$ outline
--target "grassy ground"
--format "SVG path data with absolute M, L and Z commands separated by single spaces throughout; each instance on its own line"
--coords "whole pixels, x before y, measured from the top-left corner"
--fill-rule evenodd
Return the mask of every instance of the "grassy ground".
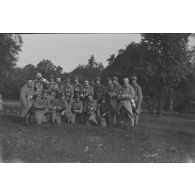
M 4 114 L 0 116 L 0 157 L 2 162 L 193 162 L 195 159 L 195 116 L 186 114 L 172 114 L 164 113 L 160 119 L 143 113 L 140 125 L 134 133 L 119 129 L 97 128 L 99 127 L 91 128 L 81 125 L 77 125 L 73 126 L 66 124 L 60 126 L 56 126 L 49 124 L 38 126 L 34 125 L 29 127 L 25 126 L 25 125 L 19 116 L 20 109 L 17 104 L 7 104 L 4 105 Z

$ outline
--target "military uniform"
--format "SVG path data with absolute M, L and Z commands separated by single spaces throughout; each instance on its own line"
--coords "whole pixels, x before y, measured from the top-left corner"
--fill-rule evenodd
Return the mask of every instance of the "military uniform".
M 65 117 L 68 121 L 69 123 L 70 121 L 70 111 L 69 106 L 66 100 L 59 98 L 54 98 L 54 100 L 53 100 L 51 105 L 52 109 L 52 123 L 55 124 L 55 123 L 60 124 L 62 123 L 62 117 Z
M 74 95 L 74 97 L 76 93 L 80 93 L 78 94 L 81 95 L 83 90 L 83 85 L 79 83 L 77 84 L 75 83 L 71 86 L 73 86 Z
M 87 115 L 85 116 L 87 116 L 86 121 L 86 123 L 89 127 L 90 123 L 98 125 L 96 124 L 98 124 L 97 119 L 97 101 L 95 100 L 91 100 L 93 101 L 88 101 L 86 107 L 86 111 Z
M 143 98 L 143 95 L 142 90 L 139 84 L 136 83 L 132 85 L 134 89 L 135 93 L 135 101 L 136 105 L 135 114 L 134 113 L 135 117 L 135 124 L 138 125 L 139 119 L 139 115 L 141 110 L 141 106 Z
M 47 113 L 46 102 L 46 98 L 42 97 L 44 96 L 39 94 L 40 95 L 36 96 L 33 106 L 35 110 L 35 120 L 38 125 L 40 125 L 45 122 L 47 122 L 46 117 L 45 113 L 46 114 Z
M 33 97 L 35 93 L 35 92 L 32 86 L 29 86 L 25 85 L 21 88 L 20 95 L 20 100 L 22 108 L 22 117 L 26 117 L 28 115 L 31 108 L 33 104 Z
M 109 102 L 105 102 L 101 103 L 98 107 L 98 113 L 99 123 L 101 127 L 107 127 L 111 125 L 110 122 L 111 124 L 110 118 L 111 120 L 111 111 Z
M 80 99 L 76 99 L 74 98 L 71 104 L 71 114 L 72 112 L 71 119 L 71 124 L 75 124 L 76 120 L 79 120 L 79 116 L 80 118 L 83 111 L 83 105 Z
M 135 98 L 135 92 L 133 88 L 129 83 L 126 87 L 126 85 L 122 86 L 118 96 L 119 102 L 118 109 L 118 113 L 122 110 L 124 109 L 127 113 L 128 117 L 131 121 L 131 124 L 133 128 L 134 126 L 134 118 L 133 111 L 132 100 L 136 99 Z
M 116 125 L 117 121 L 118 107 L 119 102 L 117 98 L 119 94 L 121 89 L 121 85 L 118 83 L 113 83 L 113 87 L 111 89 L 108 93 L 109 101 L 111 109 L 111 119 L 109 120 L 111 125 L 112 127 L 112 125 Z
M 102 103 L 101 102 L 104 97 L 105 93 L 105 87 L 101 84 L 99 85 L 95 85 L 94 92 L 94 98 L 98 103 Z
M 72 85 L 70 84 L 64 84 L 62 87 L 62 91 L 68 100 L 69 98 L 70 102 L 73 98 L 74 96 L 74 90 Z

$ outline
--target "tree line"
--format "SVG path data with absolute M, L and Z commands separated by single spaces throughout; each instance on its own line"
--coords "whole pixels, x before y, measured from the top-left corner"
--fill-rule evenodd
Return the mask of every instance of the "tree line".
M 137 43 L 133 42 L 128 44 L 125 49 L 119 49 L 117 55 L 112 54 L 107 60 L 109 65 L 106 67 L 100 62 L 96 62 L 95 57 L 92 55 L 86 64 L 80 64 L 72 71 L 68 73 L 63 73 L 63 68 L 59 65 L 55 65 L 48 59 L 43 60 L 36 65 L 29 64 L 22 68 L 16 67 L 17 57 L 22 48 L 22 39 L 20 35 L 8 34 L 0 34 L 0 92 L 4 98 L 18 98 L 20 89 L 27 79 L 34 79 L 37 72 L 41 72 L 43 76 L 47 79 L 52 75 L 63 78 L 68 77 L 78 76 L 80 80 L 88 79 L 91 80 L 97 76 L 101 76 L 104 82 L 107 77 L 118 76 L 120 81 L 123 77 L 128 76 L 137 75 L 138 81 L 142 87 L 144 92 L 144 101 L 152 113 L 156 109 L 159 116 L 162 110 L 170 110 L 183 111 L 187 105 L 195 100 L 195 56 L 195 47 L 189 48 L 189 36 L 195 36 L 189 33 L 177 33 L 173 34 L 167 33 L 158 33 L 156 34 L 141 34 L 142 37 L 141 42 Z

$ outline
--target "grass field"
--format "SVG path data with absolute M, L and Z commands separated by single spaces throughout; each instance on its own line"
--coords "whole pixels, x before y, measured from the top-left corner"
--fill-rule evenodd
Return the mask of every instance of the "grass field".
M 4 113 L 0 117 L 0 158 L 1 162 L 193 162 L 195 159 L 195 115 L 171 113 L 173 114 L 164 113 L 161 118 L 157 118 L 145 113 L 142 116 L 140 126 L 136 128 L 136 133 L 129 132 L 126 130 L 119 129 L 99 128 L 98 127 L 90 128 L 83 125 L 77 125 L 73 126 L 66 124 L 59 126 L 48 124 L 40 126 L 26 126 L 19 116 L 20 109 L 19 104 L 13 103 L 6 103 L 4 106 Z

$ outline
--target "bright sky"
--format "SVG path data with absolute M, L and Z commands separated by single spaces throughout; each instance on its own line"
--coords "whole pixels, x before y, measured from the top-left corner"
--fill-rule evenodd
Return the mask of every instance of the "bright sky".
M 20 67 L 30 64 L 37 65 L 40 61 L 44 59 L 48 59 L 52 61 L 55 65 L 59 65 L 63 67 L 63 71 L 66 72 L 72 71 L 77 65 L 82 64 L 87 64 L 89 57 L 93 54 L 97 62 L 102 62 L 106 67 L 107 63 L 106 59 L 107 60 L 112 53 L 117 54 L 119 49 L 123 49 L 131 42 L 139 42 L 141 38 L 139 34 L 22 34 L 23 42 L 22 52 L 20 52 L 18 61 L 17 65 Z

